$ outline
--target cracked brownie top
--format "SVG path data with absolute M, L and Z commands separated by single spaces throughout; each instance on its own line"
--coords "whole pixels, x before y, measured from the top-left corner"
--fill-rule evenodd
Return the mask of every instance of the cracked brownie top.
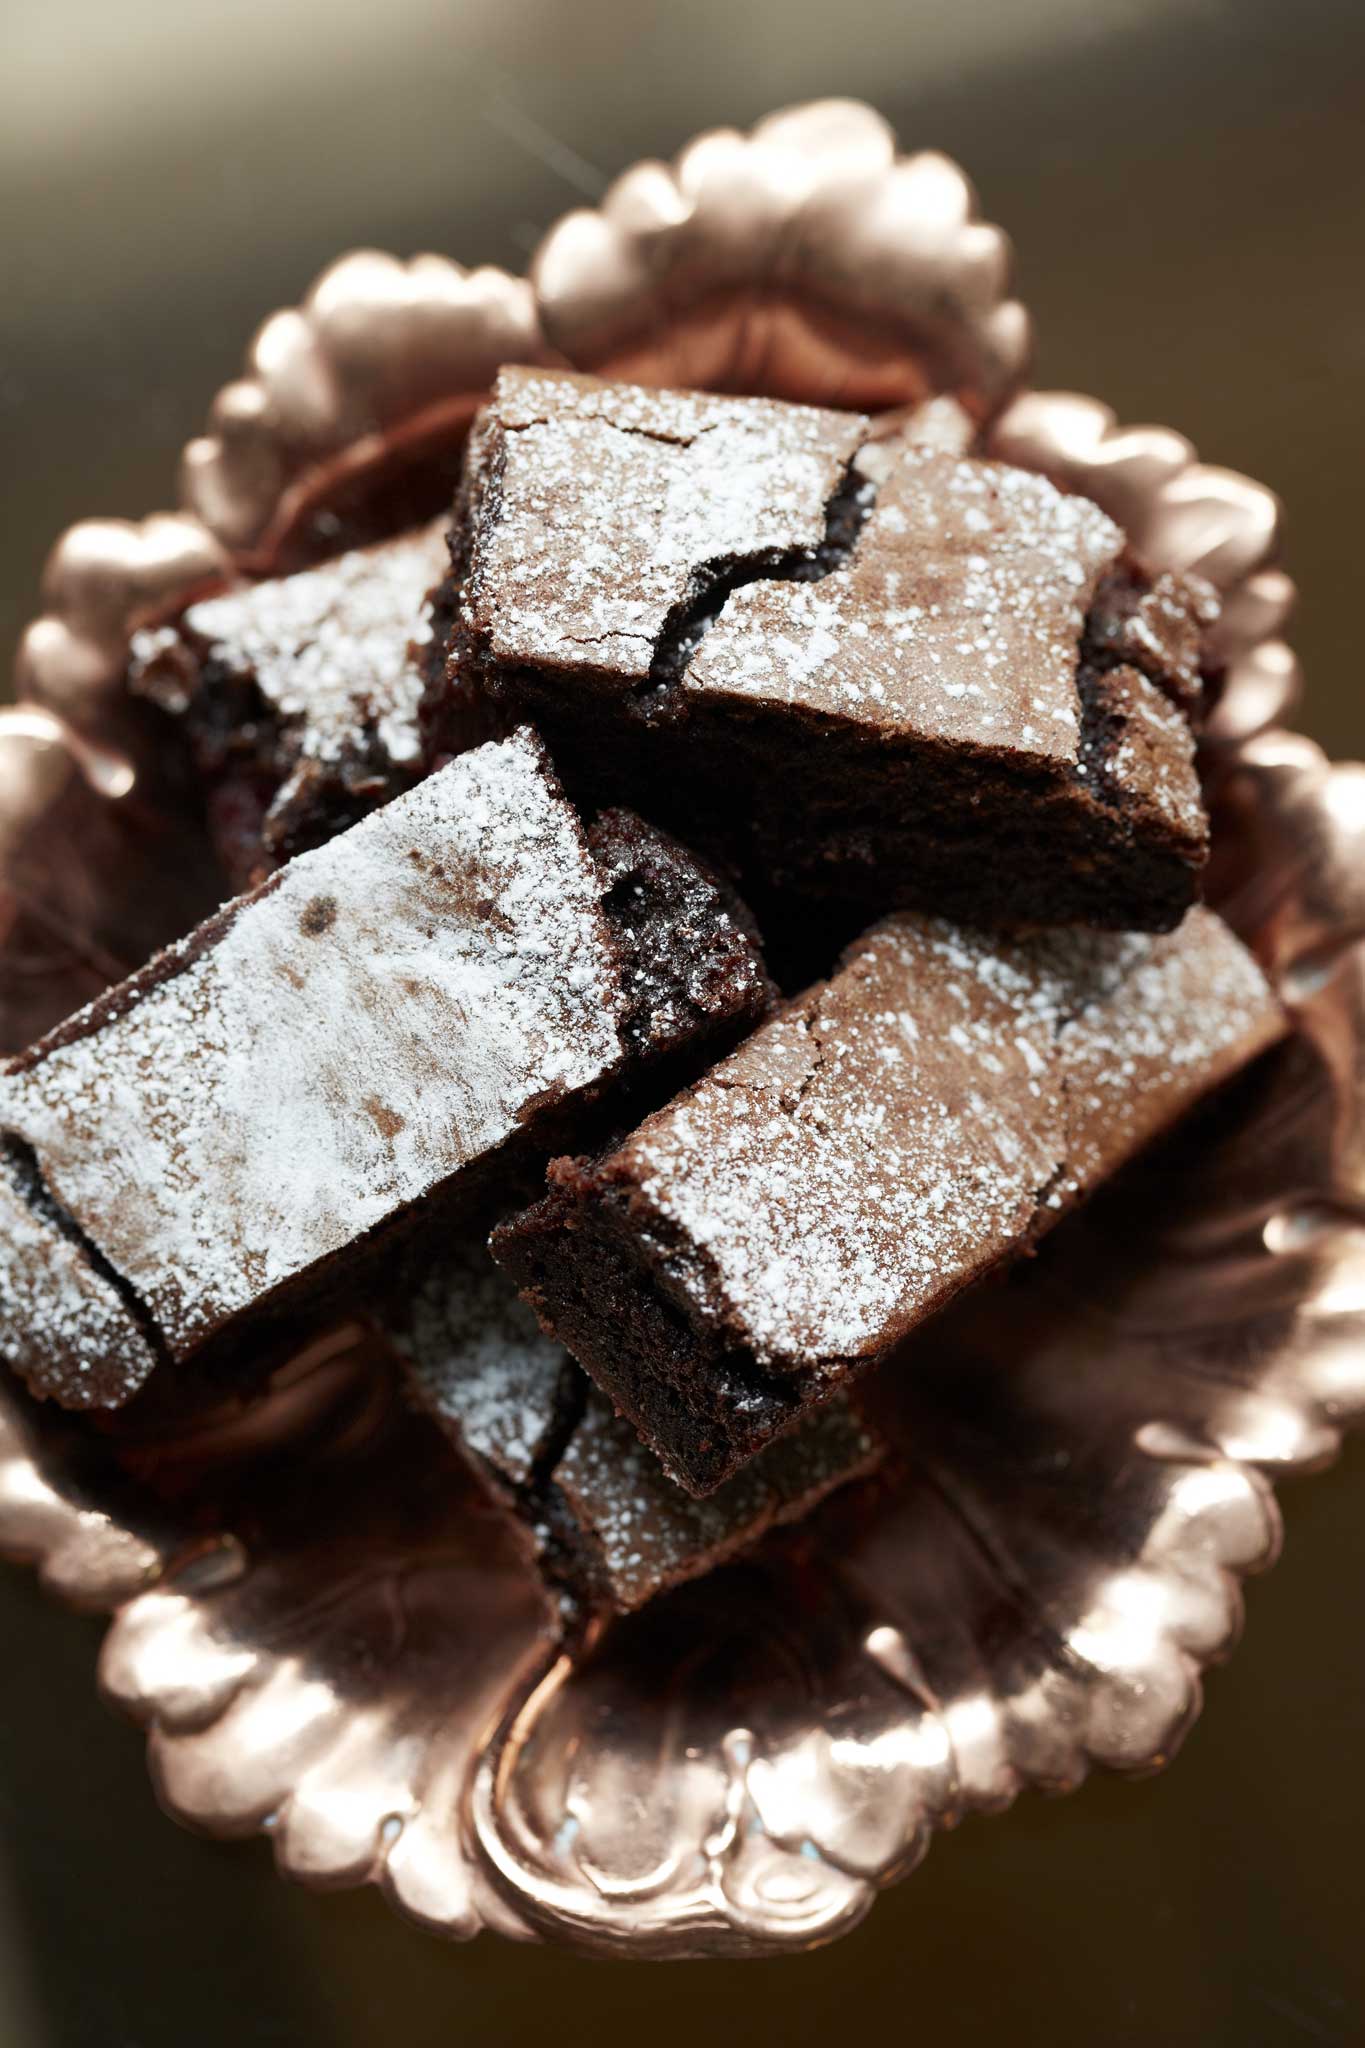
M 453 570 L 441 609 L 453 619 L 444 674 L 430 691 L 423 721 L 439 733 L 441 705 L 480 700 L 536 719 L 572 776 L 672 818 L 683 805 L 727 818 L 763 879 L 884 909 L 906 904 L 999 922 L 1084 920 L 1114 927 L 1167 928 L 1193 898 L 1208 845 L 1195 753 L 1202 636 L 1217 614 L 1212 590 L 1193 579 L 1148 576 L 1102 509 L 1029 471 L 968 453 L 961 418 L 911 414 L 891 435 L 862 416 L 762 400 L 655 391 L 560 372 L 504 370 L 474 435 L 452 535 Z

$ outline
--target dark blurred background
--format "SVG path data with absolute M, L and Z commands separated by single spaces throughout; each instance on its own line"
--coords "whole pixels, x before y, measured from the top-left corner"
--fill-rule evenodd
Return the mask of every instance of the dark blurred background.
M 348 245 L 522 265 L 545 226 L 641 154 L 670 154 L 694 132 L 828 92 L 866 97 L 893 119 L 906 146 L 936 145 L 959 157 L 1017 243 L 1020 283 L 1040 325 L 1039 382 L 1097 391 L 1125 418 L 1177 425 L 1211 458 L 1270 482 L 1289 508 L 1288 564 L 1305 593 L 1295 635 L 1310 677 L 1303 723 L 1336 753 L 1365 753 L 1358 626 L 1361 458 L 1365 451 L 1365 11 L 1358 0 L 730 0 L 392 0 L 362 8 L 350 0 L 2 0 L 0 31 L 0 639 L 10 645 L 31 610 L 44 551 L 63 525 L 85 513 L 139 514 L 167 503 L 177 455 L 257 323 Z M 1361 1844 L 1365 1821 L 1365 1492 L 1360 1448 L 1331 1474 L 1287 1488 L 1288 1556 L 1250 1595 L 1250 1632 L 1174 1770 L 1148 1785 L 1097 1782 L 1068 1803 L 1027 1800 L 1006 1822 L 970 1823 L 842 1945 L 808 1959 L 752 1965 L 604 1966 L 485 1941 L 460 1951 L 415 1934 L 368 1896 L 312 1897 L 279 1884 L 263 1849 L 209 1845 L 180 1833 L 154 1809 L 137 1739 L 93 1702 L 94 1628 L 44 1604 L 18 1571 L 0 1578 L 0 2048 L 237 2048 L 242 2041 L 364 2048 L 590 2037 L 600 2042 L 816 2043 L 874 2030 L 954 2043 L 1188 2043 L 1213 2048 L 1365 2041 Z

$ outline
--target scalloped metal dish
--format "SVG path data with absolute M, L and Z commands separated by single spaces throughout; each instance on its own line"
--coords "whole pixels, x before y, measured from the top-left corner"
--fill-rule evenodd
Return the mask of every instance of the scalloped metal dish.
M 348 256 L 263 329 L 185 460 L 184 512 L 76 527 L 55 550 L 19 663 L 20 707 L 0 715 L 0 941 L 7 1027 L 26 1036 L 145 950 L 178 911 L 155 885 L 174 837 L 120 684 L 129 632 L 203 585 L 289 560 L 315 513 L 376 474 L 453 445 L 500 361 L 543 359 L 652 379 L 886 408 L 950 390 L 989 426 L 992 446 L 1098 498 L 1157 566 L 1197 566 L 1223 589 L 1226 683 L 1209 749 L 1216 822 L 1215 894 L 1295 1005 L 1300 1034 L 1221 1106 L 1064 1228 L 1027 1271 L 944 1317 L 882 1397 L 907 1473 L 871 1512 L 850 1497 L 733 1567 L 566 1652 L 517 1536 L 461 1478 L 438 1438 L 396 1403 L 356 1329 L 325 1332 L 250 1398 L 226 1398 L 189 1421 L 104 1434 L 0 1387 L 0 1549 L 36 1564 L 52 1591 L 113 1616 L 100 1665 L 105 1693 L 147 1726 L 157 1790 L 173 1814 L 218 1834 L 270 1833 L 282 1871 L 320 1886 L 377 1882 L 405 1913 L 449 1935 L 494 1928 L 634 1955 L 782 1952 L 832 1938 L 918 1860 L 936 1829 L 1006 1806 L 1023 1786 L 1074 1787 L 1093 1763 L 1140 1772 L 1166 1762 L 1199 1709 L 1201 1672 L 1236 1640 L 1241 1576 L 1273 1561 L 1280 1529 L 1269 1478 L 1326 1460 L 1365 1402 L 1364 769 L 1335 766 L 1279 725 L 1298 683 L 1281 631 L 1293 590 L 1273 564 L 1278 509 L 1259 485 L 1204 465 L 1174 432 L 1121 427 L 1092 399 L 1023 391 L 1028 319 L 1005 293 L 1009 249 L 945 158 L 903 157 L 869 109 L 830 101 L 697 141 L 671 166 L 642 164 L 548 236 L 526 281 L 429 257 Z

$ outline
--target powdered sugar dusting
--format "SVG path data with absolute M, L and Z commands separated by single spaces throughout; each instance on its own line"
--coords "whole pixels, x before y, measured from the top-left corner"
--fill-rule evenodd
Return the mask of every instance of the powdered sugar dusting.
M 1146 676 L 1131 666 L 1109 672 L 1099 684 L 1106 710 L 1122 720 L 1121 736 L 1103 757 L 1102 778 L 1126 799 L 1131 813 L 1145 811 L 1172 832 L 1202 848 L 1207 836 L 1207 823 L 1196 765 L 1196 743 L 1184 713 Z
M 1123 534 L 1099 508 L 1031 473 L 930 448 L 906 444 L 880 479 L 878 493 L 849 563 L 814 583 L 758 581 L 733 593 L 685 672 L 685 690 L 801 706 L 871 726 L 1073 761 L 1078 749 L 1077 652 L 1086 612 L 1099 576 L 1123 549 Z
M 295 759 L 334 767 L 370 750 L 395 768 L 413 768 L 421 757 L 417 715 L 424 680 L 416 658 L 432 634 L 424 599 L 445 572 L 444 519 L 425 528 L 374 546 L 352 550 L 317 567 L 230 592 L 190 607 L 183 620 L 186 634 L 202 655 L 254 684 L 287 731 Z M 176 637 L 166 633 L 134 636 L 133 659 L 149 665 Z
M 516 1486 L 530 1486 L 560 1411 L 559 1394 L 570 1363 L 562 1346 L 542 1333 L 535 1319 L 479 1240 L 453 1247 L 426 1279 L 413 1301 L 409 1328 L 398 1336 L 413 1382 L 424 1404 L 470 1449 L 498 1469 Z
M 1151 583 L 1123 618 L 1111 652 L 1161 681 L 1164 692 L 1187 711 L 1197 708 L 1203 694 L 1201 660 L 1204 638 L 1220 617 L 1221 599 L 1216 589 L 1198 574 L 1164 572 Z
M 185 1352 L 226 1318 L 350 1243 L 502 1142 L 539 1098 L 592 1085 L 619 1061 L 622 1000 L 596 874 L 573 812 L 554 786 L 538 743 L 527 730 L 471 752 L 316 852 L 296 858 L 265 891 L 245 900 L 215 944 L 182 948 L 179 971 L 143 990 L 117 1020 L 43 1049 L 0 1086 L 0 1122 L 31 1142 L 56 1197 L 144 1298 L 175 1352 Z
M 939 394 L 899 413 L 882 415 L 874 422 L 873 436 L 858 453 L 855 467 L 878 487 L 891 476 L 906 447 L 932 448 L 961 457 L 972 453 L 981 431 L 969 413 L 949 394 Z
M 1281 1034 L 1286 1020 L 1255 960 L 1211 911 L 1192 909 L 1178 933 L 1136 947 L 1131 939 L 1121 987 L 1096 994 L 1061 1036 L 1059 1047 L 1067 1090 L 1070 1167 L 1076 1193 L 1083 1193 L 1112 1168 L 1115 1152 L 1126 1157 L 1161 1132 L 1173 1116 Z
M 610 1180 L 635 1189 L 633 1212 L 668 1280 L 697 1314 L 773 1369 L 829 1366 L 878 1352 L 1122 1159 L 1282 1028 L 1280 1011 L 1253 961 L 1214 916 L 1196 909 L 1176 933 L 1156 937 L 1068 930 L 1004 940 L 911 915 L 892 918 L 866 935 L 834 981 L 788 1008 L 693 1090 L 648 1120 L 607 1166 Z
M 865 417 L 772 401 L 657 390 L 550 373 L 510 370 L 500 376 L 487 416 L 503 429 L 500 474 L 464 603 L 464 617 L 495 659 L 511 663 L 612 667 L 617 683 L 646 677 L 671 612 L 699 593 L 707 565 L 770 551 L 817 550 L 825 535 L 826 508 L 869 425 Z
M 707 1499 L 697 1500 L 673 1483 L 627 1421 L 615 1415 L 609 1402 L 595 1390 L 553 1477 L 593 1549 L 616 1605 L 630 1610 L 666 1587 L 701 1573 L 758 1539 L 772 1525 L 805 1512 L 834 1487 L 867 1470 L 876 1460 L 878 1446 L 846 1398 L 838 1397 L 801 1423 L 791 1435 L 766 1450 Z

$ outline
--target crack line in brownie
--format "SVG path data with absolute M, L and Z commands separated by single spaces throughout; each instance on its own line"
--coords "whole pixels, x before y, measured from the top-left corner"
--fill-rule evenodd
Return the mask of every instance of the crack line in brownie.
M 1034 1188 L 1032 1198 L 1035 1214 L 1046 1208 L 1053 1206 L 1053 1198 L 1064 1190 L 1069 1170 L 1066 1161 L 1059 1161 L 1043 1181 Z M 1070 1095 L 1067 1078 L 1063 1076 L 1062 1091 L 1064 1098 Z
M 633 685 L 632 695 L 644 715 L 677 684 L 735 591 L 760 582 L 817 582 L 850 563 L 878 495 L 877 482 L 860 468 L 861 447 L 849 461 L 840 483 L 827 505 L 825 538 L 813 554 L 804 548 L 760 552 L 723 567 L 703 563 L 696 572 L 697 588 L 670 614 L 656 643 L 649 675 Z M 1108 699 L 1104 680 L 1122 668 L 1136 669 L 1182 716 L 1189 717 L 1159 657 L 1130 645 L 1119 647 L 1107 627 L 1122 622 L 1152 590 L 1152 579 L 1127 560 L 1112 566 L 1099 581 L 1082 624 L 1075 675 L 1079 714 L 1078 757 L 1072 776 L 1108 808 L 1123 808 L 1123 792 L 1114 785 L 1112 768 L 1130 722 Z M 632 428 L 650 438 L 686 444 L 691 438 Z
M 549 1491 L 554 1473 L 585 1415 L 591 1384 L 586 1374 L 574 1366 L 569 1374 L 560 1376 L 558 1412 L 533 1460 L 526 1491 L 530 1497 L 542 1499 Z
M 733 593 L 746 586 L 763 581 L 818 582 L 849 562 L 878 495 L 876 481 L 858 468 L 859 448 L 849 462 L 838 486 L 826 504 L 826 533 L 813 553 L 805 547 L 763 551 L 731 561 L 725 568 L 703 563 L 696 572 L 697 586 L 667 618 L 655 646 L 649 675 L 632 686 L 636 700 L 659 696 L 678 681 Z
M 627 427 L 610 422 L 616 432 L 668 446 L 690 448 L 716 431 L 715 425 L 702 425 L 690 431 L 682 428 L 674 430 L 633 418 Z M 538 427 L 554 426 L 556 417 L 552 412 L 543 407 L 536 411 L 530 411 L 506 427 L 509 436 L 521 434 Z M 651 387 L 640 386 L 642 393 Z
M 805 1100 L 826 1062 L 826 1044 L 820 1028 L 820 1016 L 821 1004 L 817 1001 L 803 1020 L 803 1028 L 812 1053 L 811 1060 L 789 1105 L 789 1114 L 794 1114 Z
M 1144 574 L 1120 528 L 1090 501 L 1026 470 L 906 439 L 888 456 L 863 415 L 824 412 L 799 435 L 794 421 L 724 416 L 733 449 L 702 431 L 649 434 L 646 421 L 690 422 L 727 401 L 570 378 L 559 391 L 516 369 L 504 371 L 472 444 L 451 543 L 452 578 L 464 577 L 442 693 L 425 711 L 429 758 L 449 746 L 447 731 L 479 705 L 493 722 L 520 714 L 539 724 L 574 792 L 587 806 L 626 801 L 678 828 L 695 821 L 752 878 L 823 903 L 981 913 L 983 859 L 990 922 L 1097 922 L 1111 929 L 1170 929 L 1195 895 L 1208 837 L 1193 756 L 1202 681 L 1198 640 L 1216 596 L 1197 576 Z
M 16 1133 L 0 1130 L 0 1150 L 11 1171 L 12 1181 L 32 1212 L 75 1248 L 92 1271 L 112 1289 L 159 1365 L 167 1364 L 170 1354 L 152 1312 L 135 1286 L 120 1271 L 57 1198 L 43 1174 L 35 1147 Z

